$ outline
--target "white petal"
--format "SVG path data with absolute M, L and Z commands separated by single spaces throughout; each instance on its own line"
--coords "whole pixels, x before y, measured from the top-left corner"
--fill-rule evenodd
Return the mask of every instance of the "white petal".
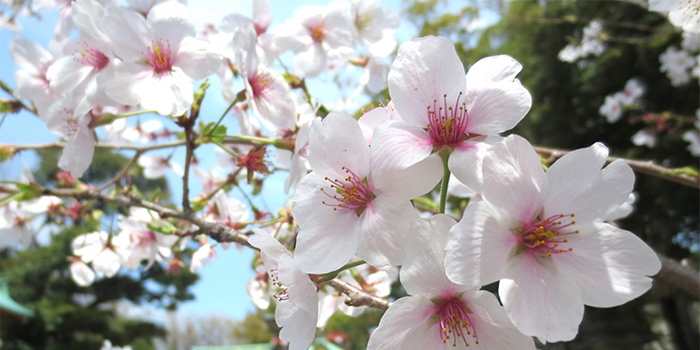
M 223 57 L 220 53 L 215 51 L 211 44 L 205 41 L 190 37 L 185 37 L 182 41 L 173 63 L 174 66 L 180 67 L 189 78 L 193 80 L 201 80 L 215 73 L 222 62 Z
M 95 278 L 95 274 L 86 264 L 81 261 L 78 261 L 71 263 L 70 268 L 71 277 L 75 283 L 82 287 L 86 287 L 92 284 Z
M 320 190 L 321 187 L 328 187 L 326 183 L 313 172 L 302 179 L 298 185 L 293 204 L 292 212 L 301 229 L 297 238 L 297 248 L 295 252 L 295 262 L 299 269 L 307 273 L 323 273 L 332 271 L 339 268 L 349 261 L 354 255 L 357 248 L 359 236 L 357 232 L 359 219 L 354 211 L 334 210 L 332 206 L 325 205 L 322 201 L 333 201 Z
M 372 265 L 377 267 L 389 265 L 396 266 L 402 263 L 405 255 L 404 245 L 410 224 L 419 218 L 409 200 L 388 195 L 380 195 L 370 203 L 360 217 L 360 239 L 357 251 L 358 256 Z
M 442 178 L 444 170 L 441 158 L 436 154 L 432 154 L 427 158 L 405 169 L 388 169 L 372 168 L 371 181 L 379 193 L 390 194 L 410 200 L 421 196 L 431 191 L 440 180 Z M 375 162 L 376 166 L 388 165 L 387 162 Z M 375 147 L 371 149 L 371 156 L 376 156 Z
M 441 213 L 429 219 L 416 220 L 411 226 L 408 233 L 408 245 L 405 258 L 400 272 L 401 283 L 409 295 L 421 295 L 429 298 L 437 296 L 443 293 L 457 293 L 461 287 L 456 285 L 448 279 L 445 273 L 445 246 L 450 228 L 457 223 L 454 219 Z
M 421 128 L 415 127 L 402 122 L 395 122 L 388 124 L 384 124 L 376 128 L 372 141 L 371 160 L 373 169 L 407 168 L 425 159 L 431 154 L 433 147 L 432 141 L 428 133 Z
M 507 221 L 500 219 L 498 214 L 489 203 L 481 201 L 469 205 L 465 211 L 462 220 L 450 230 L 450 239 L 447 245 L 447 254 L 445 260 L 445 267 L 447 275 L 454 282 L 469 286 L 482 286 L 499 280 L 505 276 L 512 253 L 519 243 L 519 238 L 509 231 Z
M 515 77 L 522 67 L 516 60 L 509 56 L 502 55 L 484 58 L 478 61 L 471 67 L 466 76 L 467 92 L 466 101 L 469 117 L 467 131 L 473 133 L 487 135 L 493 135 L 513 128 L 525 115 L 531 107 L 532 99 L 529 93 Z
M 483 190 L 483 198 L 523 223 L 529 223 L 540 210 L 547 190 L 547 181 L 539 158 L 530 144 L 520 136 L 510 135 L 501 143 L 494 145 L 486 156 L 483 163 L 483 175 L 484 179 Z
M 541 259 L 526 253 L 515 257 L 519 263 L 517 269 L 510 271 L 510 277 L 499 282 L 499 294 L 509 317 L 520 331 L 527 335 L 538 337 L 543 342 L 569 341 L 577 335 L 578 327 L 582 319 L 584 308 L 578 286 L 566 272 L 557 270 L 550 260 Z
M 568 246 L 573 247 L 571 252 L 553 255 L 554 262 L 569 275 L 581 289 L 581 294 L 584 304 L 599 307 L 610 307 L 619 305 L 636 298 L 651 288 L 652 280 L 649 276 L 656 274 L 661 269 L 661 264 L 655 252 L 638 237 L 632 233 L 604 223 L 598 223 L 589 226 L 580 228 L 580 234 L 570 237 Z
M 175 1 L 168 1 L 155 5 L 149 12 L 146 21 L 154 30 L 157 37 L 168 40 L 170 44 L 174 48 L 178 47 L 185 37 L 192 37 L 196 36 L 196 32 L 194 24 L 190 18 L 189 11 L 186 6 Z
M 284 301 L 277 304 L 275 312 L 275 318 L 278 326 L 282 327 L 279 334 L 280 339 L 290 342 L 289 350 L 307 350 L 315 338 L 316 328 L 316 314 L 312 315 L 298 308 L 290 301 Z
M 309 153 L 308 158 L 312 168 L 321 177 L 327 176 L 332 179 L 343 179 L 348 176 L 346 169 L 352 170 L 361 180 L 369 174 L 369 148 L 355 119 L 343 113 L 332 112 L 324 119 L 315 119 L 309 134 Z
M 426 321 L 431 315 L 425 313 L 435 305 L 428 299 L 423 297 L 416 296 L 401 298 L 392 304 L 383 316 L 377 328 L 370 337 L 367 347 L 368 350 L 387 350 L 406 349 L 400 346 L 416 326 Z
M 321 43 L 313 43 L 306 51 L 298 52 L 293 59 L 295 68 L 308 78 L 314 78 L 316 77 L 325 70 L 328 58 L 326 52 L 323 48 Z
M 464 77 L 464 68 L 457 54 L 451 41 L 443 37 L 428 36 L 416 39 L 412 42 L 406 42 L 399 47 L 398 54 L 392 65 L 388 78 L 389 92 L 397 110 L 404 120 L 411 125 L 424 128 L 428 120 L 427 108 L 433 106 L 435 101 L 441 106 L 446 95 L 447 106 L 453 106 L 459 95 L 466 93 L 466 81 Z
M 93 130 L 85 126 L 81 126 L 76 134 L 74 139 L 68 141 L 59 160 L 58 165 L 61 169 L 70 171 L 72 176 L 79 179 L 88 168 L 92 161 L 96 141 L 95 140 Z
M 503 140 L 498 136 L 482 137 L 472 138 L 459 144 L 451 154 L 448 160 L 448 167 L 458 180 L 476 192 L 481 194 L 483 182 L 483 160 L 492 145 Z

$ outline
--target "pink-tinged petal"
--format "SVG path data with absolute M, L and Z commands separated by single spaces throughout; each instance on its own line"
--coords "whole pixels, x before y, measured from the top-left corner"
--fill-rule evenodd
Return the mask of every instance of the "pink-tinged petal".
M 313 43 L 307 50 L 296 53 L 296 54 L 293 60 L 295 68 L 307 78 L 314 78 L 324 71 L 326 67 L 328 56 L 321 43 Z
M 420 296 L 411 296 L 402 298 L 393 303 L 382 317 L 377 329 L 372 333 L 367 346 L 367 350 L 388 350 L 405 349 L 402 345 L 406 338 L 416 326 L 425 322 L 432 316 L 434 304 L 428 299 Z
M 47 69 L 46 76 L 49 81 L 51 89 L 59 93 L 65 93 L 72 92 L 75 88 L 86 80 L 90 74 L 95 71 L 94 67 L 82 64 L 76 60 L 74 56 L 65 56 L 58 60 Z
M 191 37 L 184 37 L 175 58 L 173 65 L 179 67 L 191 80 L 201 80 L 215 73 L 220 65 L 223 57 L 220 53 L 215 51 L 213 47 L 208 42 Z
M 88 262 L 92 261 L 101 251 L 108 238 L 108 234 L 105 232 L 95 232 L 86 234 L 76 237 L 71 244 L 71 248 L 76 256 L 80 256 L 83 261 Z
M 429 192 L 435 187 L 442 177 L 444 170 L 442 161 L 438 154 L 432 154 L 427 158 L 405 169 L 389 169 L 373 168 L 371 173 L 372 183 L 379 193 L 389 194 L 410 200 L 421 196 Z M 386 165 L 386 163 L 379 163 L 379 165 Z
M 632 233 L 604 223 L 597 223 L 580 228 L 580 234 L 570 237 L 568 246 L 574 249 L 570 252 L 551 256 L 559 268 L 571 277 L 581 289 L 581 295 L 584 304 L 599 307 L 611 307 L 620 305 L 638 297 L 650 289 L 653 281 L 649 276 L 656 274 L 661 268 L 661 264 L 655 252 L 637 236 Z
M 167 40 L 173 48 L 177 48 L 185 37 L 195 37 L 196 33 L 195 26 L 191 19 L 187 6 L 174 1 L 167 1 L 156 5 L 148 13 L 146 21 L 153 29 L 156 37 Z
M 493 135 L 513 128 L 525 115 L 529 110 L 532 104 L 532 99 L 529 93 L 515 77 L 523 67 L 516 60 L 509 56 L 501 55 L 484 58 L 475 63 L 469 70 L 466 76 L 466 84 L 467 88 L 466 103 L 469 115 L 469 119 L 467 128 L 468 132 L 485 135 Z
M 402 350 L 424 350 L 428 349 L 445 350 L 451 349 L 460 350 L 467 350 L 473 347 L 467 347 L 461 338 L 456 339 L 455 343 L 452 342 L 453 338 L 452 337 L 444 343 L 440 337 L 440 326 L 437 318 L 428 318 L 416 325 L 407 335 L 403 343 L 399 348 Z M 432 308 L 436 308 L 434 304 Z
M 300 309 L 290 301 L 283 301 L 278 303 L 275 312 L 275 319 L 278 326 L 282 327 L 279 334 L 280 339 L 290 342 L 289 350 L 307 350 L 315 338 L 316 330 L 316 314 L 312 315 L 305 311 Z
M 607 149 L 599 143 L 589 148 L 572 152 L 572 157 L 559 167 L 554 168 L 555 173 L 551 174 L 547 173 L 550 184 L 550 194 L 545 204 L 545 215 L 565 214 L 574 213 L 576 221 L 585 222 L 596 220 L 602 221 L 623 204 L 628 198 L 633 189 L 635 178 L 634 173 L 627 163 L 621 160 L 615 161 L 603 169 L 599 170 L 607 155 Z M 560 162 L 558 160 L 552 167 Z M 576 172 L 580 172 L 585 178 Z M 563 156 L 561 160 L 565 160 Z
M 460 95 L 466 93 L 466 81 L 464 77 L 464 68 L 455 50 L 452 42 L 443 37 L 428 36 L 402 44 L 399 48 L 397 57 L 394 61 L 388 76 L 389 93 L 399 113 L 405 121 L 411 125 L 423 128 L 428 124 L 428 107 L 432 107 L 436 101 L 442 107 L 444 95 L 451 107 Z
M 352 170 L 361 180 L 369 174 L 370 167 L 369 160 L 370 150 L 355 119 L 343 113 L 332 112 L 324 119 L 314 119 L 309 136 L 309 162 L 313 170 L 321 177 L 325 176 L 342 179 L 347 177 L 346 169 Z
M 290 95 L 290 87 L 278 73 L 261 66 L 254 79 L 260 84 L 261 89 L 252 99 L 252 105 L 253 109 L 258 116 L 271 131 L 277 130 L 277 128 L 284 128 L 294 130 L 296 126 L 296 110 L 295 105 Z
M 394 168 L 403 169 L 407 168 L 425 159 L 431 154 L 433 147 L 432 141 L 428 133 L 421 128 L 410 126 L 402 122 L 394 122 L 376 127 L 372 142 L 371 157 L 371 163 L 372 169 L 390 169 Z
M 253 10 L 253 17 L 255 24 L 256 31 L 260 34 L 264 33 L 270 25 L 272 21 L 273 17 L 273 10 L 269 0 L 252 0 Z
M 445 260 L 446 275 L 453 281 L 460 284 L 470 286 L 482 286 L 499 280 L 505 276 L 507 270 L 510 266 L 509 261 L 519 242 L 519 238 L 508 229 L 509 225 L 489 203 L 483 201 L 470 204 L 465 211 L 462 220 L 450 230 L 450 239 L 447 245 L 447 254 Z
M 499 293 L 507 314 L 517 328 L 526 335 L 535 336 L 543 342 L 567 341 L 573 339 L 576 335 L 583 316 L 584 309 L 578 285 L 574 281 L 565 271 L 559 270 L 549 260 L 536 257 L 530 254 L 524 253 L 513 258 L 518 267 L 510 272 L 509 278 L 501 280 L 499 286 Z
M 482 193 L 483 175 L 483 160 L 492 145 L 503 140 L 500 136 L 481 136 L 483 137 L 472 138 L 459 144 L 450 155 L 448 162 L 448 167 L 458 180 L 473 190 L 478 193 Z
M 42 69 L 53 59 L 52 55 L 37 43 L 20 37 L 18 37 L 9 44 L 9 53 L 10 57 L 19 67 L 35 76 L 42 74 Z
M 148 52 L 147 48 L 152 45 L 153 35 L 153 30 L 148 26 L 144 17 L 133 11 L 117 6 L 111 6 L 107 8 L 107 14 L 104 18 L 104 30 L 106 34 L 112 42 L 112 49 L 117 57 L 125 61 L 137 61 L 145 59 L 144 54 Z
M 539 213 L 547 191 L 547 179 L 538 156 L 528 141 L 518 135 L 511 135 L 502 142 L 494 145 L 484 159 L 483 164 L 483 198 L 500 209 L 508 213 L 511 217 L 519 219 L 523 223 L 530 222 L 535 215 Z
M 295 262 L 299 269 L 307 273 L 324 273 L 338 269 L 350 260 L 354 255 L 358 245 L 358 236 L 357 231 L 359 219 L 354 211 L 336 210 L 332 207 L 323 203 L 323 201 L 333 201 L 319 189 L 327 186 L 327 183 L 314 172 L 304 177 L 298 185 L 293 201 L 292 211 L 301 228 L 297 240 L 295 255 Z
M 80 178 L 90 165 L 93 157 L 96 140 L 95 141 L 93 130 L 85 126 L 81 126 L 78 130 L 74 139 L 68 141 L 59 160 L 58 165 L 61 169 L 69 171 L 74 178 Z
M 443 294 L 457 294 L 462 287 L 456 285 L 448 279 L 445 273 L 445 246 L 447 242 L 449 230 L 457 223 L 454 219 L 441 213 L 429 219 L 423 219 L 413 222 L 408 231 L 407 240 L 406 256 L 403 262 L 400 274 L 401 283 L 409 295 L 421 295 L 429 298 L 439 296 Z
M 408 199 L 387 195 L 380 195 L 369 204 L 360 217 L 360 239 L 357 251 L 358 256 L 372 265 L 377 267 L 389 265 L 396 266 L 402 263 L 405 255 L 405 246 L 406 238 L 410 225 L 420 218 Z

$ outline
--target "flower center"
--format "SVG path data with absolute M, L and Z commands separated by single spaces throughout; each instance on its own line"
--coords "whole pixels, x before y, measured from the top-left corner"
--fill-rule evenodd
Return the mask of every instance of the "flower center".
M 259 70 L 254 76 L 248 79 L 250 85 L 253 92 L 254 98 L 264 98 L 266 94 L 266 90 L 271 86 L 274 81 L 274 76 L 268 72 L 263 70 Z
M 428 121 L 427 130 L 436 148 L 441 148 L 445 146 L 453 146 L 459 143 L 466 131 L 468 122 L 468 113 L 465 102 L 460 105 L 461 93 L 460 91 L 454 106 L 448 106 L 447 101 L 447 95 L 443 95 L 443 106 L 439 106 L 437 100 L 434 100 L 433 106 L 427 106 Z
M 321 42 L 325 39 L 326 31 L 323 23 L 315 23 L 309 28 L 311 36 L 314 42 Z
M 342 180 L 338 179 L 332 180 L 325 176 L 325 180 L 331 184 L 330 188 L 333 192 L 326 192 L 325 188 L 319 189 L 336 202 L 329 203 L 323 200 L 322 204 L 332 207 L 334 211 L 341 210 L 356 212 L 358 216 L 362 213 L 368 204 L 376 197 L 373 193 L 374 189 L 363 180 L 358 177 L 354 172 L 344 167 L 341 168 L 349 175 Z
M 133 245 L 137 245 L 143 247 L 147 247 L 151 245 L 157 241 L 157 238 L 155 232 L 150 230 L 143 230 L 134 235 L 131 236 L 132 242 Z
M 172 70 L 172 61 L 171 48 L 169 43 L 166 39 L 166 44 L 164 45 L 160 39 L 156 42 L 152 42 L 152 46 L 148 48 L 148 52 L 145 56 L 151 66 L 156 74 L 166 74 Z
M 516 229 L 520 236 L 521 244 L 518 249 L 518 253 L 526 250 L 538 256 L 545 256 L 550 257 L 554 254 L 569 252 L 573 250 L 571 247 L 567 248 L 565 246 L 568 241 L 566 237 L 570 235 L 578 234 L 579 230 L 572 230 L 571 227 L 577 223 L 573 220 L 566 222 L 567 218 L 574 218 L 574 213 L 566 215 L 562 214 L 554 215 L 543 220 L 535 222 L 520 229 Z
M 84 49 L 77 53 L 80 56 L 75 58 L 76 61 L 85 66 L 90 66 L 96 68 L 97 70 L 101 70 L 109 64 L 109 58 L 102 52 L 96 47 L 88 41 L 82 41 L 81 44 Z
M 435 315 L 439 320 L 438 325 L 440 338 L 444 344 L 451 340 L 453 348 L 457 346 L 457 342 L 459 338 L 464 342 L 465 346 L 469 346 L 468 338 L 474 338 L 475 344 L 479 345 L 478 337 L 474 326 L 469 317 L 470 310 L 466 306 L 463 300 L 457 295 L 449 299 L 445 299 L 434 301 L 436 305 L 436 311 Z

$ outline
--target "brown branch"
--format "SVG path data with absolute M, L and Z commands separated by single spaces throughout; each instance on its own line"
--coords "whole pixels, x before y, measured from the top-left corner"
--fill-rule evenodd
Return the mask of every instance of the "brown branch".
M 155 150 L 176 147 L 185 145 L 185 140 L 180 140 L 176 141 L 158 144 L 142 146 L 111 144 L 97 143 L 94 147 L 102 149 L 127 150 L 131 150 L 144 153 L 151 150 Z M 61 149 L 67 144 L 63 142 L 31 145 L 24 145 L 4 144 L 0 143 L 0 146 L 8 146 L 16 151 L 27 150 L 56 149 Z
M 662 264 L 662 268 L 654 278 L 665 282 L 675 287 L 679 290 L 686 292 L 695 298 L 700 300 L 700 273 L 692 268 L 685 266 L 674 260 L 658 253 L 657 254 Z
M 14 90 L 7 85 L 1 80 L 0 81 L 0 88 L 12 97 L 13 97 L 14 101 L 20 105 L 23 108 L 38 117 L 38 113 L 35 107 L 30 107 L 28 106 L 22 101 L 14 95 Z
M 112 185 L 117 183 L 126 175 L 133 165 L 133 164 L 137 162 L 138 158 L 144 153 L 138 150 L 135 155 L 129 161 L 121 171 L 112 179 L 103 185 L 97 188 L 96 191 L 101 192 Z
M 383 310 L 387 310 L 392 303 L 386 299 L 378 297 L 364 291 L 359 288 L 337 278 L 326 283 L 338 291 L 348 296 L 345 303 L 350 306 L 367 306 Z
M 700 189 L 700 177 L 679 173 L 673 169 L 664 167 L 656 164 L 652 161 L 642 161 L 613 157 L 607 157 L 606 165 L 616 160 L 623 160 L 636 172 L 645 174 L 657 177 L 698 189 Z M 549 159 L 547 159 L 550 163 L 570 152 L 561 150 L 553 149 L 542 147 L 534 147 L 537 153 Z

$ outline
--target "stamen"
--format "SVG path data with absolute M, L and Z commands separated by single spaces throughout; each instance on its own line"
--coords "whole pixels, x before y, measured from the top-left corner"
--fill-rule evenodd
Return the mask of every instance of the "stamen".
M 349 169 L 341 167 L 349 176 L 343 179 L 331 179 L 326 176 L 324 180 L 330 183 L 330 190 L 323 188 L 320 189 L 325 195 L 334 200 L 334 202 L 321 201 L 324 205 L 332 207 L 334 211 L 341 210 L 352 211 L 356 212 L 358 216 L 362 213 L 368 204 L 376 197 L 373 193 L 374 189 L 362 179 Z
M 460 92 L 457 98 L 454 106 L 448 106 L 447 99 L 447 95 L 443 95 L 443 105 L 438 107 L 438 101 L 434 99 L 433 106 L 427 106 L 428 119 L 427 130 L 433 141 L 435 147 L 440 148 L 444 146 L 453 146 L 460 142 L 467 129 L 468 119 L 468 111 L 464 102 L 460 104 L 460 99 L 463 94 Z
M 142 54 L 153 68 L 154 73 L 159 75 L 169 73 L 172 69 L 172 62 L 171 49 L 168 39 L 165 45 L 159 40 L 156 42 L 152 42 L 152 46 L 148 48 L 148 53 Z
M 443 299 L 436 302 L 436 312 L 435 314 L 438 318 L 438 329 L 441 340 L 445 345 L 451 338 L 453 347 L 457 347 L 457 339 L 461 338 L 465 346 L 469 346 L 468 338 L 475 339 L 475 344 L 479 344 L 477 332 L 472 323 L 469 316 L 470 311 L 466 306 L 464 302 L 458 295 L 449 299 Z
M 572 213 L 567 215 L 561 214 L 554 215 L 539 221 L 534 222 L 518 230 L 520 234 L 522 247 L 528 251 L 536 255 L 550 257 L 554 254 L 569 252 L 573 250 L 572 248 L 563 248 L 559 246 L 568 243 L 568 239 L 564 238 L 566 236 L 578 234 L 579 230 L 571 231 L 569 228 L 577 223 L 573 220 L 567 223 L 563 223 L 561 219 L 568 218 L 572 218 L 576 215 Z

